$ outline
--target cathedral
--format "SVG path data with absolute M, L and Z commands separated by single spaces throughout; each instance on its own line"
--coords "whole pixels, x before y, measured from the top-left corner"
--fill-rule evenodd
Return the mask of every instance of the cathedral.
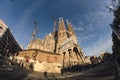
M 40 38 L 34 38 L 37 31 L 36 28 L 34 31 L 32 35 L 32 38 L 30 42 L 27 47 L 27 49 L 19 52 L 18 55 L 18 60 L 22 60 L 26 57 L 28 57 L 30 60 L 30 62 L 35 62 L 33 71 L 34 70 L 35 71 L 43 72 L 46 71 L 49 73 L 61 73 L 61 69 L 68 68 L 72 66 L 80 64 L 84 64 L 86 62 L 85 59 L 84 53 L 83 53 L 81 48 L 78 43 L 75 32 L 73 28 L 71 23 L 68 20 L 64 21 L 63 18 L 59 18 L 58 22 L 56 21 L 54 21 L 54 28 L 52 33 L 49 33 L 47 36 L 46 35 L 42 41 Z

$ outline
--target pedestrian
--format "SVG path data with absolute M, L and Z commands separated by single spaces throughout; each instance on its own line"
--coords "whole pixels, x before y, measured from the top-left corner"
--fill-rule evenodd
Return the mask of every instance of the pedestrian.
M 29 57 L 27 57 L 26 60 L 26 69 L 29 69 Z
M 29 67 L 31 68 L 29 69 L 33 71 L 33 62 L 31 62 Z
M 61 69 L 61 76 L 63 76 L 63 69 Z

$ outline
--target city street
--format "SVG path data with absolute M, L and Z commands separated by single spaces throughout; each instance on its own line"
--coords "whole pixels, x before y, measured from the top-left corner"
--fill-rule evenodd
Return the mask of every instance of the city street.
M 1 68 L 0 73 L 0 80 L 45 80 L 43 79 L 48 80 L 102 80 L 100 79 L 105 80 L 114 80 L 114 65 L 112 63 L 108 62 L 100 64 L 97 66 L 95 66 L 89 69 L 85 70 L 85 69 L 82 71 L 65 72 L 64 73 L 62 77 L 60 74 L 48 74 L 46 78 L 43 73 L 37 72 L 32 72 L 27 70 L 23 68 L 17 67 L 14 66 L 13 69 L 8 69 L 11 67 L 7 67 L 5 70 L 5 68 Z M 4 64 L 5 66 L 5 61 Z
M 3 72 L 1 69 L 0 74 L 0 80 L 30 80 L 28 79 L 33 80 L 41 80 L 45 79 L 54 80 L 114 80 L 114 66 L 110 65 L 112 64 L 108 64 L 105 66 L 106 65 L 101 65 L 97 67 L 89 69 L 88 71 L 80 72 L 75 72 L 71 73 L 71 72 L 64 73 L 64 75 L 62 76 L 58 75 L 54 76 L 49 76 L 45 78 L 43 75 L 43 74 L 35 72 L 29 73 L 24 72 L 23 70 L 21 71 L 14 71 L 16 72 L 4 70 Z
M 0 71 L 0 80 L 22 80 L 27 76 L 25 74 L 21 73 L 21 74 L 17 72 L 9 71 Z
M 55 77 L 56 76 L 50 76 L 46 77 L 46 78 L 42 76 L 42 73 L 40 76 L 40 73 L 31 73 L 23 80 L 28 80 L 29 79 L 34 80 L 38 80 L 42 79 L 43 80 L 43 79 L 52 80 L 114 80 L 114 66 L 110 63 L 108 64 L 103 64 L 97 67 L 89 69 L 88 71 L 79 72 L 75 72 L 71 73 L 71 72 L 64 73 L 64 75 L 63 76 L 59 76 Z

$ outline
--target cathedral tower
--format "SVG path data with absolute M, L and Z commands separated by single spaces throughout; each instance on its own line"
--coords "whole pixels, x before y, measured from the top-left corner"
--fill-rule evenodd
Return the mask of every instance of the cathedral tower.
M 69 38 L 72 38 L 75 43 L 77 43 L 77 40 L 76 35 L 72 26 L 70 22 L 67 21 L 69 20 L 66 20 L 67 26 L 68 31 L 67 32 Z
M 62 44 L 66 39 L 67 41 L 67 36 L 64 22 L 63 18 L 59 18 L 58 29 L 58 38 L 57 43 L 57 47 L 58 51 L 61 43 Z

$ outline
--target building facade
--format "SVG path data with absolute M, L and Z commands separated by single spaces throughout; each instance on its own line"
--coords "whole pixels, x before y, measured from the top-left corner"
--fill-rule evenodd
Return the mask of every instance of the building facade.
M 0 21 L 0 54 L 4 56 L 8 56 L 13 55 L 18 52 L 22 50 L 22 49 L 17 42 L 12 34 L 10 30 L 5 23 L 1 20 Z
M 85 60 L 87 64 L 91 64 L 90 56 L 85 56 Z
M 39 52 L 43 51 L 40 55 L 39 57 L 45 57 L 43 58 L 48 59 L 48 57 L 47 57 L 49 54 L 50 53 L 55 57 L 56 55 L 60 58 L 56 59 L 58 60 L 58 64 L 56 65 L 59 69 L 60 68 L 58 72 L 62 71 L 60 70 L 62 69 L 70 67 L 76 65 L 80 64 L 84 64 L 85 62 L 85 58 L 81 48 L 78 43 L 76 36 L 76 35 L 72 26 L 70 22 L 69 23 L 67 19 L 66 21 L 66 25 L 65 23 L 63 19 L 64 18 L 59 18 L 59 20 L 57 25 L 57 27 L 55 23 L 54 25 L 54 29 L 52 33 L 49 33 L 47 36 L 46 35 L 42 41 L 40 38 L 36 38 L 31 41 L 30 44 L 28 44 L 27 50 L 36 50 L 34 49 L 41 51 Z M 41 54 L 45 54 L 47 56 L 41 56 L 43 55 Z M 55 63 L 55 60 L 53 60 L 53 62 L 51 63 Z M 55 59 L 54 58 L 50 58 L 51 60 L 53 59 Z M 27 51 L 23 51 L 23 53 L 25 52 Z M 33 59 L 32 57 L 29 58 Z M 25 57 L 25 55 L 22 56 Z M 42 62 L 47 62 L 45 61 L 44 61 Z M 49 62 L 46 63 L 49 64 Z M 33 34 L 32 36 L 34 36 Z M 49 57 L 51 57 L 50 55 Z M 46 54 L 45 53 L 46 51 Z M 49 70 L 48 71 L 49 73 Z
M 47 51 L 44 51 L 36 49 L 29 49 L 31 50 L 26 50 L 19 52 L 18 56 L 17 57 L 17 62 L 21 65 L 19 66 L 23 65 L 21 66 L 28 68 L 26 69 L 30 69 L 30 67 L 29 67 L 31 63 L 35 66 L 33 66 L 33 71 L 45 72 L 45 71 L 49 73 L 60 73 L 61 71 L 61 67 L 60 69 L 61 65 L 60 63 L 61 59 L 60 54 L 55 54 L 51 52 Z M 29 59 L 29 65 L 28 66 L 26 65 L 27 63 L 26 61 L 28 57 Z

